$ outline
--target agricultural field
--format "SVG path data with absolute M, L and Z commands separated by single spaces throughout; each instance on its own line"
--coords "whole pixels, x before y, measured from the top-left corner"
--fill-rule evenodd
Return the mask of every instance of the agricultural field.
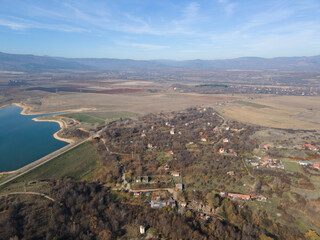
M 219 108 L 221 113 L 226 117 L 239 121 L 274 128 L 293 129 L 316 130 L 320 130 L 320 104 L 316 104 L 320 102 L 320 97 L 316 96 L 311 97 L 305 96 L 284 96 L 276 97 L 268 96 L 270 97 L 256 98 L 258 99 L 237 102 L 237 101 L 227 104 Z

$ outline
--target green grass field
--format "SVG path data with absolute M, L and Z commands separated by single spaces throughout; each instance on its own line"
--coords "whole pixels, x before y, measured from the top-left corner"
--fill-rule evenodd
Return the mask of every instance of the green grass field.
M 106 122 L 117 120 L 121 118 L 128 118 L 137 116 L 138 115 L 133 113 L 127 112 L 85 112 L 81 113 L 69 113 L 61 115 L 62 116 L 72 118 L 78 120 L 78 121 L 93 124 L 97 124 L 102 125 Z
M 45 164 L 33 170 L 18 178 L 15 182 L 29 181 L 35 179 L 45 179 L 52 178 L 69 177 L 75 180 L 80 180 L 86 177 L 87 174 L 90 174 L 91 170 L 95 169 L 98 165 L 97 163 L 98 159 L 98 155 L 94 147 L 91 142 L 86 142 L 69 151 Z
M 284 166 L 286 171 L 293 172 L 298 172 L 303 173 L 303 170 L 301 166 L 296 162 L 283 161 Z

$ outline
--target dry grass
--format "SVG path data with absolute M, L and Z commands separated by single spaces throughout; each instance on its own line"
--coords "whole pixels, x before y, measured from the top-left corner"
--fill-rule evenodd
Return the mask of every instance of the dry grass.
M 291 129 L 305 129 L 320 130 L 320 97 L 294 96 L 282 96 L 278 97 L 267 97 L 239 103 L 233 103 L 221 108 L 221 113 L 227 117 L 236 120 L 269 127 Z
M 95 108 L 96 110 L 101 112 L 106 111 L 126 111 L 141 114 L 164 111 L 165 112 L 184 109 L 189 107 L 203 105 L 212 105 L 219 102 L 245 98 L 242 96 L 233 97 L 229 95 L 209 95 L 195 94 L 173 93 L 153 93 L 143 92 L 145 93 L 123 94 L 103 94 L 81 93 L 68 93 L 50 94 L 45 98 L 41 99 L 41 105 L 34 105 L 33 112 L 41 112 L 45 111 L 50 112 L 58 112 L 71 109 L 88 108 Z

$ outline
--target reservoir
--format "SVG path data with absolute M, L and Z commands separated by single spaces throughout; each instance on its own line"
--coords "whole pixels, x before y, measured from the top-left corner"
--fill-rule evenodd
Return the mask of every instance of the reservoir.
M 15 106 L 7 106 L 0 109 L 0 172 L 16 170 L 38 159 L 67 145 L 68 143 L 58 140 L 53 137 L 54 133 L 60 130 L 59 124 L 55 122 L 36 122 L 31 119 L 42 116 L 50 115 L 51 114 L 33 115 L 21 115 L 22 108 Z

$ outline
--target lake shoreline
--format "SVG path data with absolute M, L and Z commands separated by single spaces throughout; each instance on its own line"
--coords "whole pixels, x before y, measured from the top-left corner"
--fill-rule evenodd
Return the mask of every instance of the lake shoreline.
M 20 103 L 10 103 L 12 104 L 7 104 L 0 107 L 0 109 L 9 106 L 16 106 L 22 108 L 22 111 L 19 113 L 22 115 L 36 115 L 47 114 L 51 112 L 36 112 L 38 113 L 32 112 L 32 107 L 27 105 L 28 104 Z M 53 137 L 58 140 L 61 141 L 69 143 L 74 143 L 75 141 L 71 139 L 63 138 L 59 137 L 58 134 L 60 132 L 64 129 L 65 129 L 65 125 L 63 121 L 55 120 L 42 120 L 37 117 L 32 119 L 34 121 L 39 122 L 43 121 L 44 122 L 55 122 L 59 124 L 60 128 L 60 130 L 53 134 Z
M 60 141 L 62 141 L 66 142 L 70 144 L 70 143 L 74 143 L 75 141 L 71 139 L 67 138 L 63 138 L 59 136 L 58 135 L 59 132 L 63 131 L 66 127 L 65 128 L 65 123 L 63 121 L 57 120 L 48 120 L 36 118 L 34 118 L 31 120 L 38 122 L 55 122 L 59 124 L 60 128 L 60 130 L 53 134 L 54 138 Z

